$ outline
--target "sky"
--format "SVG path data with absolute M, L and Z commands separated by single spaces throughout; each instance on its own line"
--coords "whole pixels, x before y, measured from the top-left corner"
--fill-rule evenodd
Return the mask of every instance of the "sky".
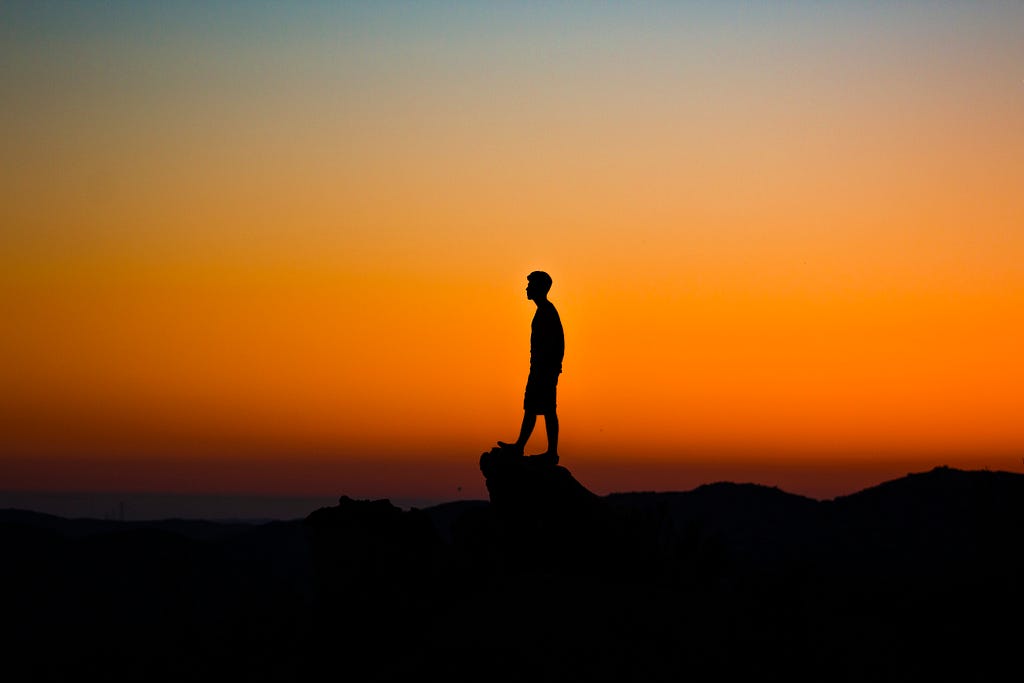
M 11 491 L 118 491 L 299 496 L 341 495 L 435 501 L 486 497 L 477 459 L 498 440 L 514 441 L 521 418 L 533 305 L 524 294 L 528 272 L 549 271 L 568 346 L 558 390 L 562 463 L 593 491 L 684 490 L 716 480 L 751 481 L 823 499 L 937 465 L 1024 471 L 1024 190 L 1024 5 L 1018 2 L 263 3 L 141 2 L 5 2 L 0 8 L 0 364 L 0 489 Z M 545 448 L 542 423 L 526 450 Z

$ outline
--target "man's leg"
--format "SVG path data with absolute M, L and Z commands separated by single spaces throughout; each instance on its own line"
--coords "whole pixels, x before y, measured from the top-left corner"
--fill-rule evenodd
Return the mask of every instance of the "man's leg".
M 524 412 L 524 415 L 519 436 L 517 440 L 514 444 L 509 444 L 499 441 L 498 445 L 502 447 L 511 447 L 518 451 L 519 454 L 523 454 L 526 445 L 535 427 L 537 417 L 537 413 Z
M 548 444 L 547 455 L 552 456 L 557 456 L 558 450 L 559 423 L 556 412 L 552 412 L 545 414 L 545 425 Z
M 529 412 L 524 412 L 523 420 L 519 437 L 515 445 L 521 453 L 523 452 L 528 441 L 535 427 L 537 418 L 537 414 Z

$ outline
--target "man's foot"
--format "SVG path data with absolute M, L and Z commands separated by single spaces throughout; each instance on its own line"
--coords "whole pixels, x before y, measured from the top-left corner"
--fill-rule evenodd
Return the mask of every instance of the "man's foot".
M 559 457 L 557 453 L 545 452 L 532 457 L 538 462 L 544 464 L 548 464 L 553 466 L 557 465 L 559 461 Z
M 523 448 L 517 444 L 513 443 L 509 443 L 498 441 L 497 443 L 499 447 L 503 450 L 510 452 L 514 455 L 523 456 L 524 454 Z

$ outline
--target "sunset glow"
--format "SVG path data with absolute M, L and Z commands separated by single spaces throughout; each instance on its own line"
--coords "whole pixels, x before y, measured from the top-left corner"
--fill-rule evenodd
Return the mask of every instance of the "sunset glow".
M 560 4 L 352 3 L 292 7 L 141 3 L 7 3 L 0 10 L 0 146 L 0 306 L 6 326 L 0 341 L 0 489 L 321 493 L 442 500 L 486 496 L 476 459 L 498 439 L 514 440 L 521 415 L 533 306 L 523 295 L 529 271 L 547 270 L 567 339 L 559 392 L 562 463 L 595 492 L 683 489 L 727 477 L 826 498 L 936 464 L 1024 471 L 1024 40 L 1024 6 L 1018 3 L 769 3 Z

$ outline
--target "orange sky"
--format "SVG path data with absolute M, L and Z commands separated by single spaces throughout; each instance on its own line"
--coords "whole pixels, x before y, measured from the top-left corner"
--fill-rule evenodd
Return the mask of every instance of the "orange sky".
M 595 490 L 687 488 L 717 477 L 760 482 L 823 497 L 938 464 L 1022 471 L 1024 349 L 1024 46 L 1018 36 L 1024 11 L 1012 4 L 944 8 L 921 2 L 895 8 L 823 7 L 467 7 L 253 9 L 163 8 L 155 4 L 52 11 L 24 6 L 4 9 L 11 36 L 3 45 L 0 188 L 0 306 L 7 328 L 0 342 L 0 488 L 241 491 L 451 498 L 484 493 L 475 462 L 480 452 L 518 429 L 533 305 L 524 298 L 525 274 L 545 268 L 566 329 L 567 351 L 559 393 L 563 462 Z

